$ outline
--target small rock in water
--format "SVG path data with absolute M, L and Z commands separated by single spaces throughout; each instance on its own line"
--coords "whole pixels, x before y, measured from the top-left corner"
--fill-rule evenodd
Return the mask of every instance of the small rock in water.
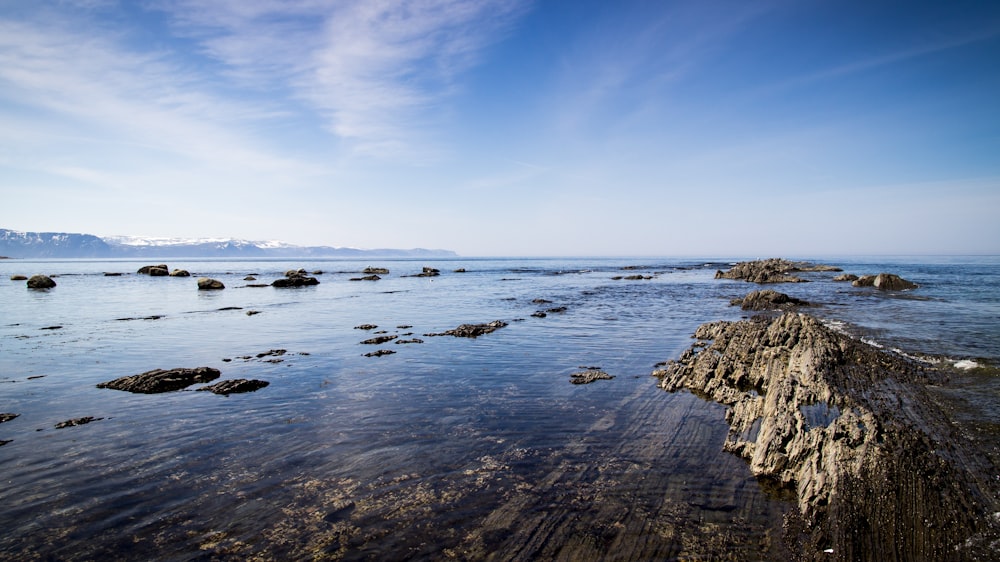
M 588 384 L 600 380 L 611 380 L 615 377 L 605 372 L 598 370 L 589 370 L 587 371 L 575 373 L 570 376 L 570 382 L 573 384 Z
M 207 383 L 220 377 L 220 370 L 208 367 L 192 368 L 156 369 L 135 375 L 123 377 L 106 382 L 97 384 L 97 388 L 106 388 L 144 394 L 162 393 L 182 389 L 196 383 Z
M 225 288 L 225 285 L 221 282 L 217 280 L 205 277 L 202 277 L 197 280 L 198 290 L 220 290 Z
M 0 413 L 0 423 L 6 422 L 14 419 L 18 417 L 19 415 L 20 414 L 6 413 Z
M 361 342 L 362 344 L 371 345 L 379 345 L 393 340 L 398 337 L 395 335 L 388 335 L 384 336 L 380 336 L 368 339 Z
M 174 269 L 169 275 L 169 276 L 174 277 L 190 277 L 191 274 L 186 270 L 180 269 Z
M 395 351 L 385 349 L 381 349 L 374 352 L 365 353 L 364 356 L 367 357 L 379 357 L 396 353 Z
M 354 329 L 365 330 L 372 330 L 377 328 L 378 326 L 374 324 L 360 324 L 362 325 L 355 326 Z
M 99 421 L 105 418 L 96 418 L 92 416 L 88 416 L 86 417 L 76 418 L 61 422 L 55 425 L 55 429 L 60 429 L 64 428 L 77 426 L 86 424 L 95 421 Z
M 46 289 L 56 287 L 56 282 L 49 277 L 44 275 L 35 275 L 27 280 L 27 287 L 31 289 Z
M 199 391 L 207 391 L 221 395 L 227 395 L 235 393 L 242 393 L 253 392 L 269 385 L 268 381 L 259 380 L 237 379 L 219 381 L 218 383 L 197 389 Z
M 26 276 L 22 275 L 15 274 L 10 277 L 11 282 L 12 281 L 24 281 L 28 279 Z
M 463 337 L 474 338 L 495 331 L 508 325 L 507 323 L 501 320 L 496 320 L 492 322 L 484 324 L 463 324 L 454 329 L 439 333 L 433 333 L 423 334 L 426 336 L 438 336 L 449 335 L 457 337 Z
M 160 276 L 164 276 L 169 275 L 168 268 L 167 264 L 159 264 L 157 265 L 148 265 L 144 266 L 137 270 L 137 274 L 151 275 Z M 154 273 L 153 270 L 162 270 Z

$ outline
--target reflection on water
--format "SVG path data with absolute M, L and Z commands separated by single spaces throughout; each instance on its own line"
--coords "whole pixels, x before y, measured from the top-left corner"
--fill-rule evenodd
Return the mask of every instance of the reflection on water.
M 224 281 L 226 291 L 198 292 L 192 279 L 103 276 L 104 271 L 134 272 L 141 264 L 126 262 L 2 263 L 0 274 L 62 273 L 54 290 L 36 293 L 14 283 L 0 287 L 0 410 L 21 416 L 0 426 L 0 470 L 3 474 L 0 550 L 7 557 L 64 559 L 441 559 L 661 559 L 723 553 L 734 559 L 771 559 L 782 554 L 780 519 L 790 504 L 766 496 L 741 460 L 721 451 L 726 432 L 722 408 L 685 393 L 660 393 L 649 375 L 655 363 L 678 356 L 700 322 L 740 316 L 727 302 L 754 287 L 711 279 L 718 264 L 672 260 L 459 260 L 432 263 L 388 260 L 378 264 L 351 262 L 190 262 L 169 264 Z M 860 323 L 883 337 L 908 316 L 954 309 L 955 280 L 943 280 L 943 268 L 910 271 L 929 286 L 916 312 L 911 301 L 849 290 L 819 277 L 786 292 L 826 304 L 823 312 L 835 317 L 870 299 Z M 202 392 L 137 395 L 95 388 L 94 384 L 152 368 L 218 367 L 226 378 L 258 378 L 272 383 L 256 393 L 224 397 Z M 319 286 L 296 289 L 252 288 L 242 278 L 254 272 L 262 284 L 300 267 L 326 270 Z M 462 324 L 500 319 L 508 326 L 475 339 L 431 336 Z M 573 386 L 568 376 L 582 368 L 599 367 L 615 379 Z M 962 337 L 948 350 L 995 358 L 997 350 Z M 996 266 L 984 266 L 992 285 L 969 310 L 996 305 Z M 392 269 L 378 282 L 348 281 L 369 264 Z M 424 343 L 361 345 L 379 332 Z M 641 266 L 650 280 L 614 280 L 625 266 Z M 85 425 L 55 430 L 56 423 L 85 416 L 104 418 Z M 441 269 L 439 278 L 406 278 L 425 264 Z M 997 326 L 967 322 L 966 330 L 980 334 Z M 362 355 L 380 348 L 397 352 L 380 358 Z M 533 312 L 562 307 L 566 310 L 534 318 Z

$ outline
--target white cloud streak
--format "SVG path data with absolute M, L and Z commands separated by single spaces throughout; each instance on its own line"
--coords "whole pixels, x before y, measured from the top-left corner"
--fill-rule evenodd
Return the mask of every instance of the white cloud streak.
M 178 31 L 199 41 L 207 55 L 223 63 L 230 75 L 260 88 L 287 88 L 290 95 L 322 115 L 330 132 L 353 143 L 360 152 L 388 155 L 410 152 L 428 141 L 427 134 L 442 113 L 444 101 L 456 92 L 455 78 L 476 63 L 485 48 L 499 39 L 528 7 L 523 0 L 395 0 L 329 1 L 317 0 L 244 2 L 235 0 L 206 3 L 189 0 L 178 0 L 158 5 L 169 12 Z

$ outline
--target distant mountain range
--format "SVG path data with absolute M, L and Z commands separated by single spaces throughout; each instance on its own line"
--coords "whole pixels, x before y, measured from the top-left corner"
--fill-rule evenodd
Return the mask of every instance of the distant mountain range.
M 0 256 L 15 258 L 292 258 L 316 257 L 453 257 L 457 255 L 453 251 L 432 249 L 362 249 L 322 246 L 298 246 L 276 241 L 252 241 L 233 239 L 201 239 L 147 238 L 126 236 L 100 237 L 88 234 L 45 232 L 22 232 L 0 228 Z

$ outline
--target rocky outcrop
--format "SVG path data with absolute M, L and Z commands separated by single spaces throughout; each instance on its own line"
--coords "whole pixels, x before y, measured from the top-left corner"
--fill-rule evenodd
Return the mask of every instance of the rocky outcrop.
M 186 270 L 180 269 L 175 269 L 168 274 L 172 277 L 190 277 L 191 273 Z
M 381 335 L 373 338 L 367 339 L 361 342 L 361 344 L 372 345 L 380 345 L 396 339 L 399 336 L 395 335 Z
M 10 280 L 13 281 L 25 281 L 29 278 L 23 275 L 15 274 L 10 276 Z
M 742 298 L 734 299 L 729 303 L 734 306 L 740 306 L 744 310 L 760 311 L 771 310 L 790 310 L 798 307 L 810 305 L 806 301 L 792 297 L 786 294 L 767 289 L 752 292 Z
M 208 391 L 215 394 L 224 395 L 239 393 L 253 392 L 269 385 L 268 381 L 252 379 L 233 379 L 223 381 L 197 389 L 199 391 Z
M 380 267 L 373 267 L 369 266 L 364 269 L 363 273 L 367 275 L 387 275 L 391 272 L 389 269 Z
M 225 286 L 222 282 L 215 279 L 204 277 L 202 277 L 197 280 L 197 285 L 199 290 L 220 290 L 225 288 Z
M 725 418 L 731 428 L 723 448 L 746 459 L 753 474 L 770 485 L 795 491 L 799 515 L 786 520 L 786 531 L 794 528 L 804 560 L 971 560 L 991 551 L 990 542 L 1000 535 L 995 515 L 1000 501 L 981 486 L 985 479 L 971 467 L 980 462 L 975 454 L 962 450 L 962 440 L 930 399 L 925 386 L 939 374 L 910 360 L 877 349 L 826 328 L 813 317 L 788 312 L 777 318 L 760 317 L 739 322 L 715 322 L 699 327 L 694 336 L 701 341 L 654 375 L 661 377 L 661 388 L 670 391 L 685 389 L 728 406 Z
M 857 280 L 860 278 L 856 275 L 852 274 L 843 274 L 837 276 L 833 278 L 833 281 L 838 282 L 852 282 Z
M 42 275 L 34 275 L 28 279 L 26 284 L 29 289 L 48 289 L 56 286 L 56 282 L 48 276 Z
M 496 320 L 492 322 L 483 324 L 463 324 L 454 329 L 439 333 L 433 333 L 423 334 L 426 336 L 444 336 L 448 335 L 458 337 L 463 337 L 474 338 L 482 335 L 491 333 L 508 325 L 507 323 L 501 320 Z
M 377 281 L 381 279 L 380 275 L 373 274 L 360 277 L 356 277 L 348 279 L 351 281 Z
M 0 413 L 0 423 L 3 423 L 14 419 L 18 417 L 19 415 L 20 414 L 6 413 Z
M 430 267 L 423 267 L 422 272 L 417 274 L 405 276 L 403 277 L 435 277 L 440 275 L 440 271 L 438 269 Z
M 220 377 L 220 370 L 208 367 L 193 368 L 157 369 L 135 375 L 123 377 L 106 382 L 97 384 L 97 388 L 106 388 L 136 393 L 153 394 L 173 391 L 182 389 L 197 383 L 208 383 Z
M 854 281 L 852 285 L 856 287 L 874 287 L 881 290 L 894 291 L 909 290 L 917 288 L 917 285 L 894 274 L 886 273 L 881 273 L 877 275 L 868 275 L 862 276 Z
M 798 272 L 834 272 L 842 269 L 832 266 L 803 262 L 794 262 L 778 258 L 764 259 L 737 263 L 728 271 L 716 271 L 715 279 L 725 279 L 742 280 L 761 284 L 776 283 L 793 283 L 804 282 L 805 280 L 790 274 Z
M 60 429 L 88 424 L 94 421 L 99 421 L 105 418 L 96 418 L 92 416 L 83 417 L 72 419 L 57 423 L 55 426 L 56 429 Z

